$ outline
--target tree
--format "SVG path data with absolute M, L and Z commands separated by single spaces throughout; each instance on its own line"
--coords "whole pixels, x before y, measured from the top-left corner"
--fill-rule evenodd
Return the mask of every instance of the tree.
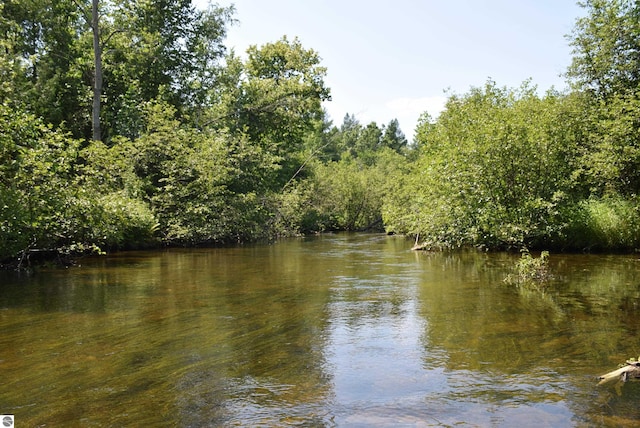
M 211 107 L 213 100 L 210 96 L 214 91 L 219 74 L 220 63 L 225 52 L 223 41 L 226 36 L 227 24 L 232 22 L 233 7 L 219 7 L 210 5 L 206 10 L 197 10 L 190 0 L 172 0 L 157 2 L 118 0 L 110 15 L 109 22 L 104 24 L 108 40 L 103 41 L 105 62 L 104 118 L 109 127 L 109 134 L 135 138 L 143 132 L 144 104 L 156 100 L 163 101 L 174 107 L 178 118 L 199 124 L 203 112 Z
M 375 122 L 370 122 L 367 126 L 363 128 L 356 143 L 356 151 L 357 155 L 366 165 L 371 165 L 375 163 L 376 155 L 381 146 L 382 131 Z
M 18 23 L 9 16 L 5 11 L 6 6 L 3 2 L 0 6 L 0 104 L 17 106 L 20 102 L 20 97 L 21 89 L 25 84 L 25 77 L 24 72 L 18 51 L 17 44 L 21 34 L 21 29 Z
M 0 11 L 0 31 L 5 38 L 1 72 L 10 79 L 15 102 L 24 106 L 47 122 L 70 130 L 74 137 L 108 141 L 116 135 L 137 137 L 144 127 L 142 120 L 144 103 L 158 98 L 175 107 L 179 117 L 196 122 L 212 101 L 209 96 L 219 75 L 219 63 L 225 51 L 223 40 L 234 9 L 210 6 L 207 10 L 197 10 L 189 0 L 171 0 L 156 2 L 133 0 L 52 0 L 12 0 L 2 4 Z
M 638 91 L 640 81 L 640 3 L 633 0 L 587 0 L 580 4 L 588 14 L 577 21 L 570 39 L 574 55 L 567 74 L 574 84 L 576 89 L 592 92 L 599 98 L 607 98 L 612 95 Z
M 375 154 L 380 146 L 380 140 L 382 136 L 382 131 L 375 122 L 371 122 L 367 126 L 363 126 L 353 114 L 346 113 L 339 128 L 334 129 L 332 138 L 335 140 L 335 145 L 337 152 L 337 159 L 343 158 L 356 159 L 367 165 L 372 165 L 375 161 Z
M 92 117 L 92 136 L 94 141 L 100 141 L 102 137 L 100 116 L 101 108 L 101 101 L 103 80 L 102 63 L 102 48 L 100 38 L 99 0 L 92 0 L 92 16 L 91 25 L 93 38 L 94 60 L 94 75 L 93 94 Z
M 330 98 L 329 89 L 324 85 L 325 68 L 320 66 L 320 58 L 315 51 L 303 48 L 298 39 L 291 41 L 284 37 L 274 43 L 268 43 L 260 47 L 252 46 L 247 49 L 248 59 L 243 63 L 232 54 L 228 59 L 229 69 L 224 78 L 225 90 L 216 94 L 221 104 L 211 109 L 209 125 L 219 128 L 227 128 L 238 134 L 246 134 L 251 142 L 265 152 L 279 159 L 279 170 L 276 175 L 267 180 L 272 188 L 280 188 L 292 177 L 304 161 L 301 156 L 306 136 L 309 132 L 315 132 L 318 121 L 325 119 L 321 103 Z
M 381 140 L 381 145 L 384 147 L 388 147 L 397 152 L 398 153 L 402 153 L 407 146 L 408 142 L 404 134 L 400 128 L 399 123 L 397 119 L 392 119 L 389 123 L 384 129 L 384 134 Z
M 4 3 L 1 11 L 2 15 L 1 22 L 10 47 L 6 52 L 11 58 L 12 65 L 11 84 L 14 88 L 12 103 L 19 105 L 56 126 L 64 123 L 66 129 L 71 130 L 75 137 L 82 137 L 90 120 L 86 87 L 87 82 L 83 58 L 83 40 L 79 35 L 83 34 L 85 22 L 80 9 L 74 2 L 59 0 L 50 1 L 36 0 L 13 0 Z
M 577 119 L 567 114 L 562 96 L 551 92 L 543 98 L 536 96 L 535 89 L 527 84 L 516 90 L 497 87 L 492 81 L 483 88 L 475 88 L 463 96 L 451 96 L 445 110 L 435 124 L 423 120 L 417 130 L 416 138 L 421 155 L 397 192 L 391 192 L 385 210 L 385 221 L 391 231 L 417 234 L 430 244 L 456 247 L 463 245 L 482 245 L 494 248 L 517 247 L 536 245 L 561 233 L 563 208 L 570 203 L 574 184 L 571 178 L 577 157 L 573 123 Z
M 342 153 L 352 157 L 357 157 L 357 151 L 358 141 L 362 132 L 362 126 L 354 115 L 347 113 L 344 117 L 341 125 L 339 129 L 339 137 L 340 141 L 339 146 Z
M 640 194 L 640 112 L 640 2 L 628 0 L 587 0 L 582 5 L 588 13 L 585 17 L 578 19 L 571 37 L 571 43 L 574 48 L 574 55 L 568 74 L 576 90 L 583 94 L 582 100 L 585 113 L 584 128 L 584 154 L 580 171 L 596 196 L 614 192 L 629 196 Z

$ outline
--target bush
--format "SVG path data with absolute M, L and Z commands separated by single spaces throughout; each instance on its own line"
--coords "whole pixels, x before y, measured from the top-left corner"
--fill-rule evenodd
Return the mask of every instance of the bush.
M 314 208 L 319 219 L 328 219 L 324 225 L 326 228 L 352 231 L 361 230 L 382 229 L 382 206 L 385 189 L 385 179 L 380 170 L 374 166 L 367 166 L 360 164 L 355 160 L 349 158 L 336 162 L 330 162 L 317 168 L 315 178 L 318 193 Z
M 0 135 L 0 226 L 3 236 L 0 240 L 0 259 L 7 259 L 28 248 L 51 249 L 59 243 L 73 238 L 74 229 L 68 227 L 68 208 L 71 195 L 77 190 L 74 185 L 75 168 L 79 151 L 80 142 L 71 138 L 67 134 L 55 129 L 29 114 L 0 105 L 0 127 L 3 131 Z
M 322 211 L 318 203 L 318 194 L 319 190 L 316 181 L 312 179 L 307 179 L 293 182 L 282 192 L 271 196 L 271 206 L 270 210 L 274 213 L 271 223 L 272 233 L 276 236 L 293 236 L 310 233 L 322 232 L 330 228 L 330 219 L 326 212 Z
M 577 154 L 573 126 L 572 105 L 557 94 L 551 92 L 541 99 L 527 83 L 517 90 L 500 89 L 490 82 L 483 88 L 475 88 L 462 97 L 452 96 L 446 105 L 446 109 L 435 123 L 425 120 L 418 126 L 416 140 L 419 144 L 420 156 L 413 166 L 413 170 L 405 180 L 405 185 L 385 206 L 385 218 L 388 228 L 400 233 L 419 235 L 425 244 L 444 247 L 477 246 L 494 249 L 507 249 L 537 246 L 546 241 L 560 224 L 560 210 L 569 200 L 573 185 L 571 174 Z
M 611 195 L 603 198 L 590 198 L 577 204 L 571 216 L 564 237 L 563 244 L 566 248 L 587 251 L 620 251 L 637 250 L 640 246 L 640 207 L 638 197 L 626 199 L 618 195 Z
M 154 235 L 158 228 L 158 224 L 153 214 L 149 208 L 143 201 L 130 198 L 122 192 L 114 192 L 97 199 L 97 205 L 101 212 L 102 221 L 94 223 L 92 230 L 94 237 L 93 242 L 101 243 L 108 248 L 140 248 L 155 243 Z
M 538 258 L 533 257 L 528 250 L 523 250 L 521 257 L 515 265 L 513 273 L 508 275 L 505 279 L 506 283 L 514 285 L 530 285 L 539 286 L 544 284 L 550 277 L 548 264 L 549 252 L 543 250 Z

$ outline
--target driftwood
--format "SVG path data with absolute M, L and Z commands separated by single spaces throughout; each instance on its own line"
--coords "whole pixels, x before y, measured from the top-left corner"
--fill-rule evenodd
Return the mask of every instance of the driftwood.
M 430 246 L 427 244 L 416 244 L 410 249 L 413 251 L 424 251 L 430 249 Z
M 418 233 L 416 236 L 414 246 L 410 249 L 413 251 L 420 251 L 427 250 L 429 249 L 429 245 L 425 243 L 419 243 L 419 238 L 420 234 Z
M 623 382 L 632 379 L 640 379 L 640 361 L 628 360 L 624 366 L 616 370 L 610 372 L 599 377 L 600 380 L 599 385 L 615 380 L 619 380 Z

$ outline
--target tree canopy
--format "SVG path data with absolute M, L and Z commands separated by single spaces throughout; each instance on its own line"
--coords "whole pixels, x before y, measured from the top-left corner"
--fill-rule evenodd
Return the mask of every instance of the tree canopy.
M 570 38 L 574 56 L 567 74 L 577 90 L 592 92 L 597 98 L 606 98 L 625 95 L 630 92 L 637 92 L 640 84 L 640 4 L 633 0 L 587 0 L 580 4 L 586 10 L 586 15 L 578 19 Z
M 320 53 L 287 36 L 249 47 L 244 57 L 225 48 L 226 29 L 235 22 L 234 9 L 213 4 L 198 10 L 190 0 L 143 1 L 139 0 L 9 0 L 0 5 L 0 262 L 24 263 L 35 248 L 62 252 L 166 245 L 208 245 L 331 230 L 376 230 L 417 236 L 428 247 L 472 246 L 490 249 L 553 248 L 568 250 L 632 250 L 640 246 L 640 5 L 632 0 L 586 0 L 569 40 L 575 51 L 567 75 L 571 90 L 541 94 L 532 81 L 510 89 L 490 81 L 463 94 L 450 94 L 443 114 L 434 119 L 425 113 L 416 129 L 414 141 L 409 143 L 396 118 L 384 124 L 362 123 L 351 113 L 334 125 L 322 105 L 332 99 Z M 96 134 L 96 112 L 100 127 Z

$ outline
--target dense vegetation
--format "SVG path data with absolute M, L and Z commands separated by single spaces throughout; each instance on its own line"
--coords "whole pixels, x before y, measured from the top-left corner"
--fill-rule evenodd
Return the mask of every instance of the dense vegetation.
M 295 39 L 284 38 L 249 48 L 244 58 L 224 47 L 226 28 L 233 23 L 235 10 L 214 5 L 198 11 L 189 0 L 142 1 L 132 0 L 7 0 L 0 7 L 0 260 L 16 262 L 35 250 L 69 251 L 144 247 L 151 245 L 201 245 L 245 241 L 319 231 L 379 229 L 416 236 L 431 247 L 537 248 L 576 250 L 634 250 L 640 246 L 640 3 L 629 0 L 589 0 L 584 3 L 585 17 L 578 19 L 570 39 L 575 54 L 567 75 L 571 91 L 540 94 L 530 81 L 517 88 L 504 88 L 491 81 L 464 94 L 450 94 L 445 111 L 435 120 L 425 113 L 416 130 L 415 142 L 409 144 L 394 118 L 387 125 L 361 124 L 349 114 L 338 127 L 330 122 L 321 105 L 331 97 L 319 55 Z

